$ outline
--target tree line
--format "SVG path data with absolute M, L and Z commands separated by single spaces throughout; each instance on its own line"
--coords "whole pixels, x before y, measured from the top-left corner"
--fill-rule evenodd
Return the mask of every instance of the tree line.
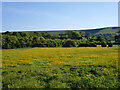
M 91 35 L 91 33 L 87 33 L 85 36 L 85 32 L 82 31 L 78 32 L 74 31 L 70 30 L 72 31 L 67 31 L 66 33 L 62 34 L 53 34 L 37 32 L 30 32 L 32 33 L 24 32 L 10 32 L 8 31 L 4 33 L 2 33 L 2 48 L 5 49 L 21 48 L 28 47 L 97 47 L 97 45 L 101 45 L 102 47 L 106 47 L 108 43 L 109 48 L 110 47 L 114 46 L 112 45 L 114 44 L 110 41 L 106 41 L 103 37 L 102 35 L 98 35 L 98 36 Z

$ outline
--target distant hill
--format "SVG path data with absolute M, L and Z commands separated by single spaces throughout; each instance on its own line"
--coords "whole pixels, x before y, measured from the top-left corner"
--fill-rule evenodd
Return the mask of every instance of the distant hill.
M 115 36 L 119 34 L 120 32 L 120 27 L 106 27 L 102 28 L 93 29 L 81 30 L 73 30 L 77 32 L 84 31 L 86 36 L 87 33 L 90 33 L 95 36 L 101 35 L 107 40 L 115 41 Z M 42 33 L 50 34 L 54 36 L 56 36 L 53 34 L 63 34 L 67 33 L 68 30 L 55 30 L 57 31 L 53 30 L 48 30 L 50 31 L 21 31 L 29 35 L 30 36 L 39 36 L 37 37 L 41 36 Z M 5 33 L 2 33 L 6 35 L 6 31 Z M 14 32 L 9 32 L 12 33 Z
M 119 33 L 119 31 L 120 27 L 108 27 L 104 28 L 101 28 L 88 30 L 83 30 L 87 33 L 90 33 L 95 35 L 96 34 L 112 34 Z
M 73 30 L 77 32 L 84 31 L 86 35 L 87 33 L 91 33 L 92 35 L 98 35 L 98 34 L 115 34 L 115 33 L 120 33 L 120 27 L 105 27 L 105 28 L 97 28 L 97 29 L 87 29 L 87 30 Z M 36 32 L 47 33 L 47 34 L 49 33 L 49 34 L 61 34 L 61 33 L 63 34 L 66 33 L 68 30 L 57 30 L 55 31 L 55 30 L 50 30 L 50 31 L 36 31 Z M 30 33 L 30 32 L 33 32 L 33 31 L 29 31 L 29 32 L 27 31 L 26 32 Z M 35 32 L 35 31 L 34 31 Z

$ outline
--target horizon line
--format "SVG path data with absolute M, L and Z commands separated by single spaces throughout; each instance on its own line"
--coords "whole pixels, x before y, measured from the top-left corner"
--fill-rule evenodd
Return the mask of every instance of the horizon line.
M 7 31 L 12 32 L 16 32 L 29 31 L 50 31 L 63 30 L 87 30 L 96 29 L 105 28 L 114 27 L 118 27 L 119 29 L 120 26 L 103 26 L 105 27 L 100 27 L 88 28 L 76 29 L 31 29 L 33 30 L 28 29 L 24 30 L 23 29 L 19 30 L 21 29 L 17 30 L 6 30 L 2 31 L 4 30 L 0 31 L 1 32 L 6 32 Z

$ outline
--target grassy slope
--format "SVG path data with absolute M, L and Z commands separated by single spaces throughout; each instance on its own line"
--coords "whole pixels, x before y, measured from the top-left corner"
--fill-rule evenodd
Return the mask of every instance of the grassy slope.
M 111 27 L 107 28 L 101 30 L 97 33 L 95 34 L 106 34 L 110 33 L 110 34 L 114 33 L 118 33 L 118 28 L 114 28 Z
M 117 71 L 118 63 L 118 47 L 106 48 L 108 47 L 82 47 L 80 48 L 36 48 L 20 49 L 16 49 L 2 50 L 2 54 L 3 54 L 2 58 L 3 74 L 3 88 L 76 88 L 74 87 L 81 88 L 105 88 L 112 87 L 110 88 L 120 87 L 120 84 L 118 80 L 118 69 Z
M 76 32 L 83 31 L 87 34 L 87 33 L 96 34 L 107 34 L 118 33 L 118 28 L 116 27 L 109 27 L 105 28 L 100 28 L 96 29 L 82 30 L 75 30 Z M 63 34 L 67 32 L 67 30 L 62 30 L 54 31 L 50 30 L 52 31 L 37 31 L 43 33 L 44 32 L 45 33 L 56 34 L 54 33 L 58 34 L 63 33 Z M 32 32 L 27 32 L 30 33 Z

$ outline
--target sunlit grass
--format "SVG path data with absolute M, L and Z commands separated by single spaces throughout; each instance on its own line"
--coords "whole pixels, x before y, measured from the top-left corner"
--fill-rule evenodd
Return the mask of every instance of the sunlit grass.
M 3 68 L 6 68 L 12 66 L 17 66 L 25 64 L 35 64 L 37 62 L 41 65 L 45 64 L 46 65 L 52 66 L 53 65 L 55 66 L 60 65 L 65 65 L 67 64 L 75 66 L 78 65 L 82 65 L 97 64 L 114 65 L 118 66 L 117 65 L 118 61 L 118 47 L 116 46 L 114 47 L 109 48 L 107 47 L 89 47 L 71 48 L 40 48 L 22 49 L 16 49 L 6 50 L 2 50 L 2 64 Z
M 72 88 L 76 87 L 79 88 L 94 87 L 105 88 L 112 87 L 110 88 L 116 87 L 120 87 L 119 84 L 120 86 L 118 79 L 118 69 L 117 71 L 118 65 L 118 46 L 110 47 L 103 47 L 97 46 L 99 47 L 82 47 L 62 48 L 37 48 L 15 49 L 6 49 L 2 50 L 2 58 L 3 78 L 2 76 L 3 84 L 3 88 Z M 84 81 L 88 80 L 87 81 L 87 82 Z

